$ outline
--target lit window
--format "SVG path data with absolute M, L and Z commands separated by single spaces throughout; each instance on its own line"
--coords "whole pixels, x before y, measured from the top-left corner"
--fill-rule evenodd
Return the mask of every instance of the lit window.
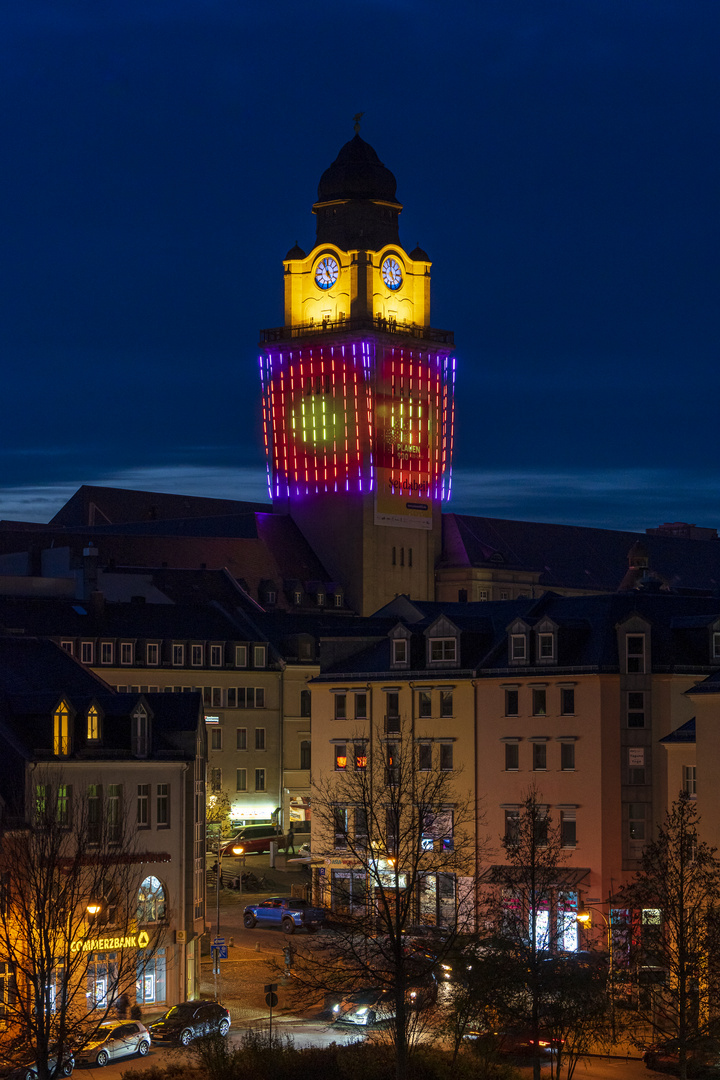
M 354 743 L 355 763 L 356 769 L 363 770 L 367 768 L 367 744 L 363 741 Z
M 149 643 L 146 647 L 146 662 L 148 666 L 157 666 L 159 662 L 159 645 L 156 643 Z
M 255 769 L 255 790 L 258 792 L 265 792 L 265 769 Z
M 454 851 L 454 811 L 449 810 L 425 811 L 422 818 L 421 835 L 421 850 L 426 851 Z
M 163 921 L 166 914 L 166 900 L 164 888 L 157 878 L 151 875 L 144 879 L 138 892 L 137 911 L 137 920 L 139 924 L 145 924 Z
M 334 694 L 334 718 L 339 720 L 347 718 L 347 694 Z
M 72 795 L 72 789 L 70 785 L 60 784 L 57 789 L 57 824 L 62 828 L 69 828 L 70 824 Z
M 519 768 L 519 743 L 505 743 L 505 771 L 517 771 Z
M 53 717 L 53 751 L 56 756 L 66 756 L 70 754 L 69 713 L 69 709 L 67 704 L 64 700 L 58 705 Z
M 626 640 L 626 649 L 627 673 L 634 673 L 643 674 L 645 671 L 645 635 L 627 635 Z
M 337 771 L 345 771 L 347 768 L 347 748 L 345 743 L 334 744 L 334 769 Z
M 407 664 L 407 641 L 403 639 L 392 640 L 392 660 L 393 664 Z
M 102 642 L 100 647 L 101 659 L 101 664 L 108 665 L 113 664 L 114 654 L 114 647 L 113 642 Z
M 123 642 L 120 647 L 120 661 L 122 665 L 131 665 L 134 660 L 134 647 L 133 643 Z
M 87 664 L 92 664 L 94 656 L 94 647 L 93 642 L 88 642 L 86 641 L 81 643 L 81 653 L 80 658 L 82 663 Z
M 575 711 L 575 693 L 574 688 L 570 688 L 562 687 L 560 691 L 561 705 L 561 715 L 574 715 Z
M 100 737 L 99 713 L 95 706 L 91 706 L 88 712 L 87 719 L 87 741 L 97 741 Z
M 243 792 L 247 790 L 247 770 L 243 768 L 236 770 L 236 790 Z
M 172 660 L 173 666 L 184 666 L 184 653 L 185 655 L 184 645 L 180 644 L 174 644 L 172 651 Z
M 223 650 L 221 645 L 210 645 L 210 666 L 215 667 L 222 667 L 222 654 Z
M 575 810 L 564 810 L 560 812 L 560 828 L 561 846 L 564 848 L 574 848 L 576 845 L 576 814 Z
M 235 647 L 235 666 L 238 668 L 243 668 L 247 667 L 247 645 L 239 645 Z
M 203 646 L 198 644 L 191 645 L 191 666 L 199 667 L 203 665 Z
M 431 663 L 444 662 L 455 662 L 457 650 L 457 643 L 455 638 L 438 638 L 430 640 L 430 651 L 429 660 Z
M 255 646 L 253 652 L 253 663 L 255 668 L 265 668 L 266 664 L 266 650 L 265 646 Z

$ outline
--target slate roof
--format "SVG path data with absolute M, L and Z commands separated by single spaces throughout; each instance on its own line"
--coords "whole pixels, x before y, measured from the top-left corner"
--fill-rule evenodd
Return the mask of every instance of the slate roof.
M 435 677 L 445 680 L 469 671 L 476 679 L 499 675 L 545 677 L 565 671 L 614 672 L 619 670 L 617 626 L 637 614 L 649 623 L 652 671 L 679 671 L 709 674 L 714 670 L 710 657 L 710 627 L 720 616 L 720 598 L 638 591 L 632 593 L 563 597 L 549 592 L 538 599 L 459 604 L 429 603 L 397 598 L 370 620 L 357 619 L 345 632 L 349 638 L 354 631 L 359 643 L 356 653 L 334 658 L 331 650 L 321 653 L 321 680 L 378 675 L 383 678 Z M 532 630 L 545 617 L 557 627 L 557 663 L 549 664 L 534 663 L 515 665 L 510 661 L 508 627 L 519 618 Z M 442 613 L 460 630 L 459 665 L 453 669 L 426 664 L 426 634 Z M 409 667 L 392 668 L 390 632 L 398 622 L 411 632 Z M 693 692 L 720 692 L 720 673 Z M 375 641 L 366 641 L 371 632 L 378 636 Z M 398 618 L 393 611 L 403 611 L 406 618 Z M 385 635 L 379 638 L 384 623 Z
M 691 744 L 696 742 L 696 721 L 694 717 L 663 738 L 659 740 L 661 743 L 670 744 Z
M 694 539 L 569 525 L 519 521 L 448 513 L 443 515 L 443 553 L 439 566 L 505 567 L 510 570 L 529 570 L 540 574 L 539 583 L 549 589 L 560 587 L 614 592 L 618 589 L 628 570 L 628 553 L 639 541 L 647 551 L 651 570 L 674 589 L 712 591 L 720 588 L 720 542 L 716 539 Z
M 269 504 L 236 500 L 201 497 L 87 485 L 82 485 L 78 490 L 52 519 L 49 524 L 72 527 L 106 523 L 136 522 L 146 520 L 175 519 L 227 514 L 234 515 L 270 509 Z

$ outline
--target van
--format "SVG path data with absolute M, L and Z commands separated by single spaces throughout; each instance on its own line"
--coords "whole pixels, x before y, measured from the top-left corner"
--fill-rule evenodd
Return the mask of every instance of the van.
M 233 856 L 232 847 L 237 846 L 242 846 L 245 854 L 262 853 L 270 850 L 270 843 L 273 841 L 284 845 L 284 835 L 278 832 L 276 826 L 271 823 L 248 825 L 241 827 L 232 840 L 221 843 L 221 851 L 224 857 Z

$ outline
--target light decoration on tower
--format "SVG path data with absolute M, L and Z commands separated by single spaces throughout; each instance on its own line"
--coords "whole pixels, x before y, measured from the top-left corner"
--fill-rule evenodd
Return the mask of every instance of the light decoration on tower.
M 446 352 L 392 345 L 372 339 L 333 344 L 314 343 L 292 348 L 270 348 L 260 357 L 263 429 L 271 497 L 278 499 L 333 492 L 373 492 L 391 499 L 448 500 L 451 496 L 454 431 L 455 358 Z

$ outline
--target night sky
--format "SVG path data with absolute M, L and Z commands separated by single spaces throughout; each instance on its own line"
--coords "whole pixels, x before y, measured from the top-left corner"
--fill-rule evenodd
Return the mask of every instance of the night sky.
M 0 317 L 3 381 L 0 399 L 0 518 L 46 521 L 82 482 L 253 499 L 266 494 L 259 422 L 258 329 L 282 323 L 282 258 L 296 240 L 308 251 L 314 240 L 313 204 L 320 175 L 353 133 L 352 116 L 364 110 L 361 133 L 397 177 L 402 242 L 409 251 L 419 242 L 433 260 L 433 326 L 456 330 L 458 405 L 453 509 L 495 516 L 638 528 L 680 519 L 720 527 L 717 451 L 720 140 L 719 0 L 342 0 L 304 4 L 294 0 L 24 0 L 3 5 L 0 20 L 2 278 Z

